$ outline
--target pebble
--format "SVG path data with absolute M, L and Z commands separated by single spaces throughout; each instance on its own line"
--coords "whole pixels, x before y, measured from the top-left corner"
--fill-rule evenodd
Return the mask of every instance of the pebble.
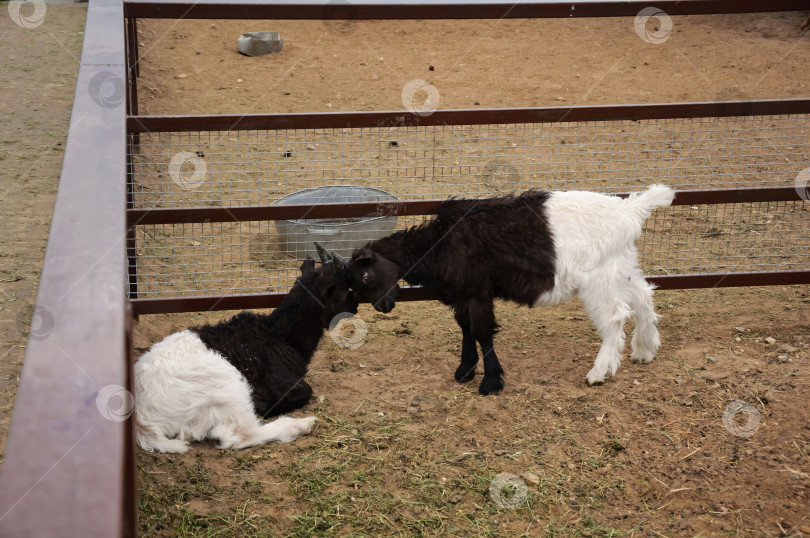
M 175 78 L 182 79 L 187 78 L 188 75 L 186 74 L 179 74 L 175 76 L 177 77 Z
M 741 338 L 739 337 L 735 337 L 735 341 L 738 342 L 742 341 L 741 340 Z
M 786 355 L 779 355 L 778 358 L 781 362 L 787 362 L 788 360 L 788 356 Z
M 706 359 L 711 362 L 714 363 L 716 363 L 718 359 L 715 357 L 711 356 L 707 356 Z
M 634 379 L 633 381 L 633 385 L 640 385 L 641 383 L 638 379 Z
M 776 342 L 776 340 L 772 337 L 767 337 L 766 339 L 765 337 L 765 342 L 769 344 L 775 344 Z
M 780 350 L 787 353 L 793 353 L 797 351 L 797 348 L 794 347 L 788 344 L 782 344 L 784 345 L 780 346 Z
M 536 485 L 540 483 L 540 479 L 539 478 L 536 474 L 530 472 L 526 472 L 521 475 L 521 477 L 527 482 Z
M 735 327 L 736 331 L 739 333 L 743 333 L 745 332 L 745 328 L 743 327 Z
M 242 83 L 243 81 L 243 79 L 239 78 L 241 79 L 237 79 L 237 83 Z

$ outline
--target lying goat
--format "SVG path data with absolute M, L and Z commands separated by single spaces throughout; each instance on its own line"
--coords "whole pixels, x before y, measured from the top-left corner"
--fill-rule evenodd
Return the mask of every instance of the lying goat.
M 461 363 L 454 376 L 460 383 L 473 379 L 478 357 L 476 342 L 482 347 L 485 373 L 478 392 L 486 395 L 503 389 L 502 369 L 494 350 L 493 336 L 497 329 L 492 299 L 501 298 L 532 306 L 556 304 L 577 294 L 604 341 L 586 381 L 590 384 L 603 382 L 607 373 L 614 375 L 618 369 L 625 340 L 623 323 L 633 313 L 636 323 L 632 343 L 634 361 L 650 363 L 660 344 L 652 298 L 652 288 L 641 275 L 634 241 L 640 236 L 643 222 L 655 207 L 670 205 L 675 193 L 667 186 L 655 185 L 626 199 L 589 192 L 557 192 L 529 191 L 521 195 L 479 200 L 447 200 L 433 220 L 370 243 L 354 251 L 350 263 L 353 289 L 359 298 L 371 301 L 376 309 L 384 313 L 394 309 L 400 279 L 425 288 L 433 296 L 452 307 L 463 334 Z
M 173 334 L 154 346 L 135 363 L 135 402 L 137 442 L 144 450 L 166 452 L 186 452 L 189 440 L 219 439 L 219 448 L 241 449 L 271 441 L 287 442 L 311 431 L 316 417 L 301 418 L 282 417 L 263 425 L 256 415 L 266 418 L 301 407 L 308 402 L 313 390 L 304 380 L 309 362 L 323 333 L 335 315 L 345 312 L 357 313 L 357 303 L 350 291 L 345 267 L 328 257 L 319 269 L 309 257 L 301 266 L 301 275 L 282 304 L 270 316 L 243 312 L 226 322 L 198 327 Z

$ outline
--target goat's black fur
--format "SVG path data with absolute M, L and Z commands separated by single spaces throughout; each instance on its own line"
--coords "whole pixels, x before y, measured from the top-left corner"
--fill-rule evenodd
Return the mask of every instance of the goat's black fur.
M 484 377 L 478 390 L 483 395 L 503 389 L 502 370 L 494 350 L 493 336 L 497 329 L 493 308 L 493 298 L 502 298 L 531 306 L 542 293 L 553 288 L 555 263 L 554 246 L 544 209 L 549 193 L 542 191 L 529 191 L 521 195 L 479 200 L 449 200 L 444 203 L 435 218 L 423 224 L 367 244 L 353 253 L 350 264 L 353 287 L 359 298 L 371 301 L 377 310 L 388 312 L 394 307 L 398 290 L 397 280 L 402 279 L 413 285 L 421 285 L 433 296 L 452 307 L 463 334 L 461 363 L 454 376 L 458 382 L 472 380 L 478 359 L 476 342 L 481 345 L 484 361 Z
M 310 360 L 323 334 L 333 317 L 344 312 L 357 313 L 357 303 L 349 289 L 348 276 L 340 265 L 329 263 L 315 269 L 313 260 L 309 259 L 301 266 L 302 276 L 297 279 L 288 296 L 269 316 L 246 312 L 240 313 L 229 320 L 215 325 L 206 325 L 192 329 L 209 348 L 217 351 L 241 372 L 252 389 L 254 407 L 258 415 L 266 418 L 305 406 L 312 394 L 312 389 L 304 380 Z

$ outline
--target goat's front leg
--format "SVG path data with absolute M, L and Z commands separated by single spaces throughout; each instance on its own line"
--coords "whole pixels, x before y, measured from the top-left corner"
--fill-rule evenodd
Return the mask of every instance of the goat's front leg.
M 486 395 L 500 391 L 504 388 L 503 371 L 494 349 L 493 337 L 497 329 L 492 300 L 481 299 L 470 303 L 469 308 L 471 334 L 481 346 L 482 350 L 484 366 L 484 377 L 479 387 L 479 394 Z
M 484 377 L 479 387 L 479 394 L 486 395 L 501 391 L 504 387 L 504 382 L 502 377 L 503 371 L 495 352 L 493 338 L 491 337 L 479 339 L 482 349 L 484 368 Z
M 460 364 L 455 373 L 455 378 L 457 382 L 464 383 L 473 379 L 475 375 L 475 371 L 479 358 L 475 340 L 472 335 L 469 325 L 468 315 L 465 311 L 463 314 L 456 313 L 456 319 L 462 330 L 462 334 L 463 338 L 462 343 L 461 360 Z
M 302 380 L 299 380 L 289 389 L 282 395 L 278 399 L 272 398 L 262 403 L 257 411 L 265 420 L 273 416 L 280 415 L 305 406 L 308 402 L 312 395 L 312 387 Z

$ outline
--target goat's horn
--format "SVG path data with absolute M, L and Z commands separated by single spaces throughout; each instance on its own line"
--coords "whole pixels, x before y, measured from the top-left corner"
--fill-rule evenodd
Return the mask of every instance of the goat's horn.
M 321 259 L 322 263 L 329 263 L 333 262 L 333 258 L 318 242 L 314 242 L 318 253 Z
M 349 262 L 345 258 L 338 254 L 334 252 L 331 252 L 331 256 L 341 264 L 343 268 L 348 269 L 349 267 Z

